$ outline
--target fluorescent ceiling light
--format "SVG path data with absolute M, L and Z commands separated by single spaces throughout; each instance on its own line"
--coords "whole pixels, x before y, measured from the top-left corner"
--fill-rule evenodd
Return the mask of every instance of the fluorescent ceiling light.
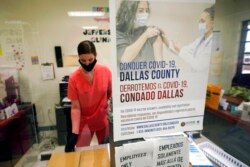
M 83 29 L 98 29 L 98 26 L 82 26 Z
M 103 16 L 106 14 L 103 12 L 89 11 L 69 11 L 68 14 L 68 16 L 73 17 L 94 17 L 99 16 Z
M 22 24 L 20 25 L 28 24 L 28 23 L 23 21 L 17 20 L 11 20 L 9 21 L 5 21 L 5 24 Z

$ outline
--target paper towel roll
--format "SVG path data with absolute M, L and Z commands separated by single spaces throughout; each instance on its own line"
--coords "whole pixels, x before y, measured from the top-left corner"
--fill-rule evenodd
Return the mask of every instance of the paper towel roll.
M 245 121 L 250 122 L 250 102 L 243 102 L 243 108 L 241 118 L 244 122 Z

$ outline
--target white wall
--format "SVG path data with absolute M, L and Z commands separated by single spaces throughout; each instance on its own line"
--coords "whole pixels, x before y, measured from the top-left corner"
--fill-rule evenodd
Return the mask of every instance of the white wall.
M 6 43 L 5 31 L 19 25 L 23 31 L 23 38 L 22 47 L 23 51 L 24 67 L 18 72 L 20 87 L 22 101 L 30 101 L 36 105 L 38 121 L 39 126 L 55 125 L 55 115 L 54 108 L 55 104 L 59 103 L 59 83 L 64 75 L 68 75 L 78 67 L 69 67 L 57 68 L 56 63 L 54 47 L 57 46 L 61 46 L 63 56 L 68 55 L 77 54 L 76 48 L 79 42 L 85 39 L 90 39 L 90 36 L 84 36 L 81 26 L 96 25 L 101 29 L 109 29 L 109 22 L 98 22 L 93 19 L 95 18 L 72 18 L 67 16 L 67 11 L 72 10 L 92 10 L 92 7 L 108 7 L 108 0 L 88 1 L 90 0 L 76 0 L 72 1 L 60 0 L 45 0 L 41 1 L 35 0 L 23 0 L 19 1 L 15 0 L 2 0 L 0 7 L 0 44 L 2 44 L 3 54 L 0 58 L 0 65 L 15 65 L 16 61 L 11 57 L 14 55 L 8 55 L 6 51 L 7 50 L 4 43 Z M 109 43 L 97 43 L 98 62 L 108 65 L 110 52 L 109 47 Z M 46 63 L 44 62 L 54 63 L 55 71 L 55 80 L 42 80 L 41 73 L 41 63 Z M 39 65 L 32 65 L 31 60 L 31 56 L 39 56 Z M 14 24 L 10 24 L 9 21 L 19 21 Z
M 220 75 L 214 75 L 210 72 L 209 81 L 210 82 L 221 85 L 226 90 L 230 88 L 232 79 L 235 73 L 237 65 L 241 32 L 241 27 L 242 21 L 250 19 L 250 0 L 217 0 L 215 7 L 215 30 L 219 30 L 221 33 L 221 44 L 223 57 L 221 73 Z

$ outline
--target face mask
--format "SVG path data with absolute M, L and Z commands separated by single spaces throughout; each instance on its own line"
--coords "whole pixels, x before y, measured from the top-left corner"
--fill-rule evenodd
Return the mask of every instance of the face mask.
M 145 26 L 147 23 L 149 15 L 149 13 L 138 13 L 137 15 L 136 13 L 135 22 L 134 20 L 135 26 L 136 27 Z
M 207 23 L 199 23 L 198 27 L 199 29 L 200 34 L 204 35 L 207 31 L 206 24 Z
M 92 70 L 94 67 L 97 61 L 96 58 L 93 62 L 87 65 L 84 64 L 79 60 L 80 65 L 88 72 L 92 71 Z

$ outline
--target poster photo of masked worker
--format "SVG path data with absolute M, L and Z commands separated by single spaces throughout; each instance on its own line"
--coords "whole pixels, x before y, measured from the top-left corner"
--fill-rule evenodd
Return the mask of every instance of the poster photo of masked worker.
M 207 8 L 201 13 L 200 18 L 198 24 L 198 28 L 200 35 L 196 40 L 186 46 L 180 47 L 178 43 L 174 41 L 172 42 L 175 51 L 177 52 L 178 56 L 191 66 L 193 72 L 198 71 L 207 71 L 209 68 L 210 58 L 212 53 L 213 45 L 213 38 L 214 18 L 214 6 L 210 6 L 212 7 Z
M 117 11 L 116 21 L 116 25 L 117 35 L 116 33 L 117 58 L 118 64 L 121 62 L 129 62 L 152 61 L 159 61 L 163 59 L 162 49 L 164 44 L 168 46 L 164 31 L 157 26 L 152 26 L 148 25 L 148 21 L 150 16 L 150 1 L 140 1 L 122 0 Z
M 111 97 L 112 82 L 111 73 L 109 68 L 101 64 L 97 63 L 97 54 L 95 45 L 90 41 L 86 40 L 79 43 L 77 48 L 79 59 L 80 67 L 75 70 L 69 77 L 68 88 L 68 97 L 71 101 L 72 104 L 71 109 L 72 133 L 65 147 L 65 152 L 70 152 L 75 150 L 75 147 L 89 146 L 91 142 L 93 135 L 95 134 L 98 140 L 98 144 L 103 144 L 105 140 L 109 137 L 109 127 L 108 120 L 107 116 L 110 109 L 108 101 Z

